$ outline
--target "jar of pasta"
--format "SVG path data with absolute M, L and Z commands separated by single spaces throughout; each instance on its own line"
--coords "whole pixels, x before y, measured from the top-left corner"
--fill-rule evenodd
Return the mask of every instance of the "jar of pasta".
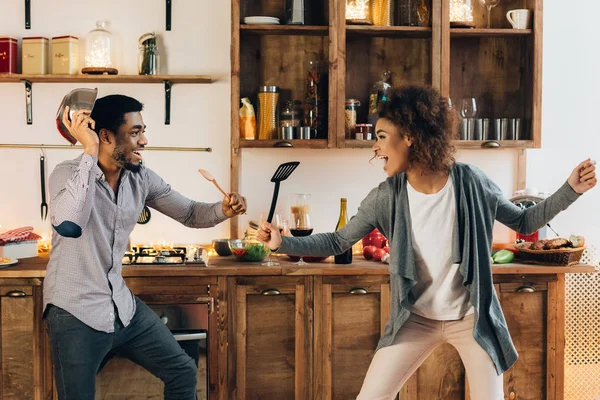
M 258 140 L 267 140 L 276 139 L 277 135 L 279 114 L 278 106 L 280 89 L 276 86 L 260 86 L 258 92 Z
M 355 99 L 347 99 L 345 102 L 345 131 L 346 139 L 353 139 L 355 132 L 355 128 L 357 120 L 358 109 L 361 104 L 359 100 Z

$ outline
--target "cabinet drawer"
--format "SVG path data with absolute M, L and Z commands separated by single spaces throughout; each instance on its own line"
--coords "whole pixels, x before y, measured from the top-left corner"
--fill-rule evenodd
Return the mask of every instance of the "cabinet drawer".
M 33 295 L 33 288 L 30 286 L 0 286 L 0 296 L 11 297 L 24 297 Z

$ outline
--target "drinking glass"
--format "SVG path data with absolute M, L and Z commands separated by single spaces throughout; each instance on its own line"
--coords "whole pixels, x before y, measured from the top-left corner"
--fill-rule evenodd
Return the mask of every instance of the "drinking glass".
M 479 0 L 480 5 L 487 8 L 487 28 L 490 29 L 491 27 L 490 21 L 491 11 L 492 8 L 499 4 L 500 0 Z
M 471 97 L 472 98 L 463 98 L 461 101 L 460 115 L 461 115 L 463 119 L 468 118 L 473 118 L 476 116 L 477 112 L 477 108 L 476 99 Z
M 287 221 L 283 219 L 283 214 L 279 211 L 274 213 L 271 224 L 274 228 L 278 229 L 282 235 L 285 230 L 287 223 Z M 266 266 L 280 266 L 280 263 L 272 260 L 272 252 L 269 251 L 268 260 L 260 264 Z M 268 219 L 268 213 L 262 213 L 260 218 L 261 224 Z
M 309 202 L 310 194 L 300 193 L 291 195 L 291 206 L 290 211 L 291 215 L 290 222 L 290 233 L 296 237 L 303 237 L 312 234 L 313 230 L 310 218 L 310 211 Z M 298 265 L 308 265 L 301 256 L 299 261 L 294 264 Z

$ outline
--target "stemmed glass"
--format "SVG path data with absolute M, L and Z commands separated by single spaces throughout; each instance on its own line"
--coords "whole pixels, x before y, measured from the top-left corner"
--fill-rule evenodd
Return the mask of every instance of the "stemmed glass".
M 461 101 L 460 115 L 464 118 L 473 118 L 476 116 L 477 112 L 477 108 L 476 99 L 474 98 L 463 98 Z
M 303 237 L 312 234 L 313 230 L 310 218 L 310 213 L 309 202 L 310 194 L 299 193 L 299 194 L 291 194 L 291 206 L 290 210 L 291 214 L 290 224 L 290 233 L 296 237 Z M 303 259 L 301 255 L 299 261 L 294 264 L 299 265 L 308 265 Z
M 278 210 L 273 216 L 271 223 L 272 226 L 280 231 L 280 234 L 283 234 L 287 225 L 287 221 L 283 219 L 283 214 Z M 272 260 L 272 254 L 273 253 L 269 252 L 268 260 L 260 264 L 266 266 L 280 266 L 280 263 Z M 260 220 L 261 222 L 266 221 L 268 217 L 268 213 L 263 213 L 265 214 L 261 214 Z
M 500 0 L 479 0 L 480 5 L 487 8 L 487 28 L 490 29 L 491 27 L 490 21 L 491 11 L 492 8 L 499 4 Z

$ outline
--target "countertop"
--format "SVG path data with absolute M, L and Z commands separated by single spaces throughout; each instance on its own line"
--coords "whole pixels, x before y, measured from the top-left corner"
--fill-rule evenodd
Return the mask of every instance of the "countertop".
M 274 256 L 273 259 L 278 261 L 281 265 L 277 267 L 271 267 L 263 266 L 258 263 L 245 263 L 236 261 L 233 257 L 222 257 L 216 256 L 209 259 L 209 266 L 163 265 L 133 266 L 123 266 L 123 277 L 198 276 L 240 276 L 281 275 L 297 276 L 306 275 L 379 275 L 388 273 L 388 265 L 377 261 L 369 261 L 360 256 L 356 256 L 352 264 L 346 265 L 334 264 L 332 256 L 324 262 L 312 263 L 301 267 L 296 265 L 286 256 Z M 593 265 L 580 264 L 568 267 L 558 266 L 542 266 L 527 264 L 512 263 L 508 264 L 496 264 L 492 266 L 493 275 L 520 274 L 537 274 L 590 273 L 597 271 Z M 44 278 L 48 258 L 47 254 L 33 258 L 21 259 L 17 264 L 0 269 L 0 278 Z

